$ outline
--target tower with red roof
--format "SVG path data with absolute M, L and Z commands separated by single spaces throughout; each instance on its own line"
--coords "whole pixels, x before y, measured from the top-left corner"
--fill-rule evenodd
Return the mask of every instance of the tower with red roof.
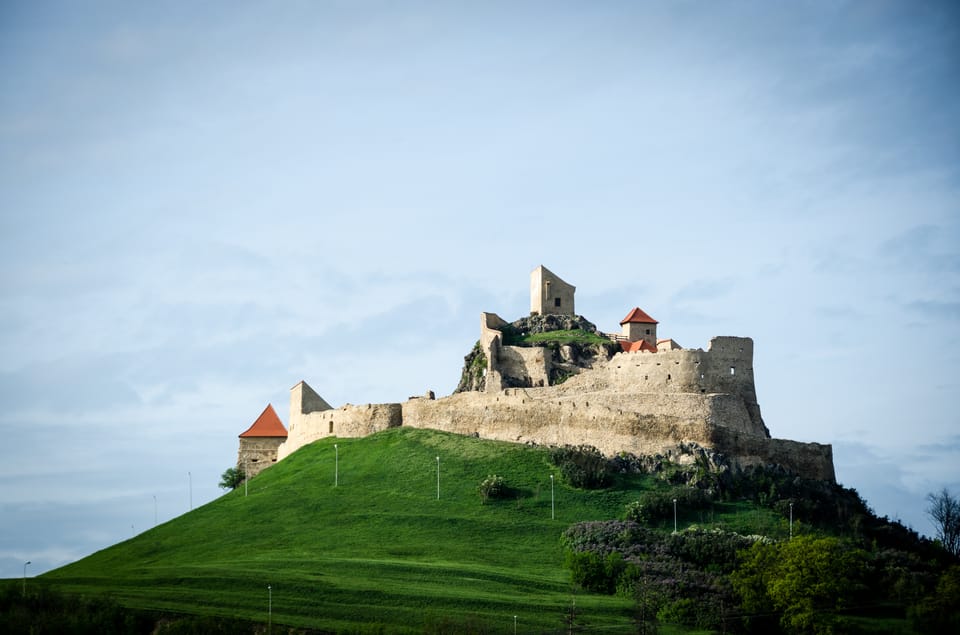
M 620 323 L 622 330 L 622 335 L 630 342 L 646 342 L 646 346 L 642 347 L 655 353 L 657 349 L 657 326 L 658 322 L 641 309 L 635 306 Z
M 277 461 L 277 448 L 287 439 L 288 433 L 272 406 L 268 404 L 264 411 L 248 429 L 239 435 L 238 467 L 249 477 L 254 476 Z

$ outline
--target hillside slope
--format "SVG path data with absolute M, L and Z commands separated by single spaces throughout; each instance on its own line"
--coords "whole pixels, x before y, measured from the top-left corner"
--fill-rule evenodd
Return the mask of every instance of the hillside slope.
M 480 440 L 426 430 L 397 429 L 360 439 L 327 439 L 306 447 L 250 481 L 247 496 L 242 487 L 205 506 L 122 543 L 42 576 L 66 591 L 105 591 L 126 606 L 201 614 L 228 615 L 266 622 L 269 584 L 273 622 L 336 631 L 360 631 L 385 626 L 389 632 L 422 632 L 433 625 L 479 623 L 492 630 L 512 628 L 514 615 L 530 629 L 558 629 L 573 601 L 569 575 L 563 565 L 558 536 L 572 522 L 616 517 L 650 482 L 644 477 L 629 477 L 617 489 L 588 492 L 564 487 L 546 449 Z M 621 598 L 591 595 L 576 598 L 577 611 L 593 625 L 629 623 L 629 602 Z M 482 503 L 476 488 L 489 473 L 502 476 L 512 491 L 511 499 Z M 551 519 L 551 474 L 555 475 L 555 519 Z M 440 460 L 440 495 L 437 499 L 437 456 Z

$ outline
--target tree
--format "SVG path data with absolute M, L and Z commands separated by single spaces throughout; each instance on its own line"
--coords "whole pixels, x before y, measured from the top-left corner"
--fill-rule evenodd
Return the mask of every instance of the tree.
M 757 543 L 745 552 L 743 564 L 731 575 L 731 582 L 743 601 L 743 609 L 749 613 L 761 613 L 771 609 L 781 614 L 780 624 L 787 633 L 834 633 L 842 621 L 836 612 L 850 605 L 860 587 L 858 579 L 866 558 L 864 553 L 832 537 L 799 536 L 788 541 L 772 545 Z
M 960 556 L 960 500 L 952 496 L 945 487 L 938 493 L 929 493 L 926 499 L 930 505 L 925 512 L 933 522 L 937 532 L 937 537 L 948 552 L 955 556 Z
M 235 489 L 245 481 L 245 474 L 243 470 L 237 467 L 231 467 L 224 471 L 221 476 L 219 487 L 223 489 Z

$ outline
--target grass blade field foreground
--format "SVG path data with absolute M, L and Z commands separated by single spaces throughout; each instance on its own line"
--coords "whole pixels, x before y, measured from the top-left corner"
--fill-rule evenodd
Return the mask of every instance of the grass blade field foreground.
M 217 615 L 266 622 L 270 600 L 273 623 L 339 632 L 473 630 L 513 632 L 515 615 L 520 633 L 563 629 L 575 607 L 576 622 L 612 632 L 631 630 L 631 601 L 613 596 L 574 593 L 557 538 L 571 522 L 616 518 L 651 482 L 637 475 L 603 491 L 581 491 L 564 486 L 547 450 L 423 430 L 395 429 L 361 439 L 326 439 L 306 447 L 249 481 L 247 496 L 242 487 L 205 506 L 80 561 L 42 576 L 48 583 L 66 592 L 105 593 L 127 607 L 204 615 Z M 504 477 L 510 496 L 483 503 L 477 491 L 481 481 L 492 473 Z M 334 441 L 338 444 L 339 462 L 335 468 Z

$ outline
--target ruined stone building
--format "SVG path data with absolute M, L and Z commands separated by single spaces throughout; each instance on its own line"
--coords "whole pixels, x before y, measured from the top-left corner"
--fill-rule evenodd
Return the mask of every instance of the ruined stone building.
M 831 446 L 772 438 L 761 414 L 754 383 L 753 342 L 749 337 L 712 337 L 706 349 L 685 349 L 669 338 L 658 338 L 658 322 L 637 306 L 626 314 L 619 334 L 604 334 L 574 312 L 574 288 L 541 265 L 530 274 L 531 316 L 509 323 L 493 313 L 481 313 L 479 343 L 464 369 L 480 371 L 466 389 L 443 398 L 419 397 L 396 403 L 331 406 L 304 381 L 292 388 L 288 437 L 276 444 L 275 457 L 279 461 L 306 444 L 327 437 L 359 437 L 397 426 L 433 429 L 506 441 L 547 445 L 592 445 L 608 456 L 624 452 L 640 455 L 671 455 L 692 444 L 724 454 L 734 467 L 776 464 L 803 476 L 831 481 L 835 479 Z M 538 346 L 514 340 L 531 328 L 593 330 L 589 345 Z M 258 457 L 260 466 L 270 463 Z

